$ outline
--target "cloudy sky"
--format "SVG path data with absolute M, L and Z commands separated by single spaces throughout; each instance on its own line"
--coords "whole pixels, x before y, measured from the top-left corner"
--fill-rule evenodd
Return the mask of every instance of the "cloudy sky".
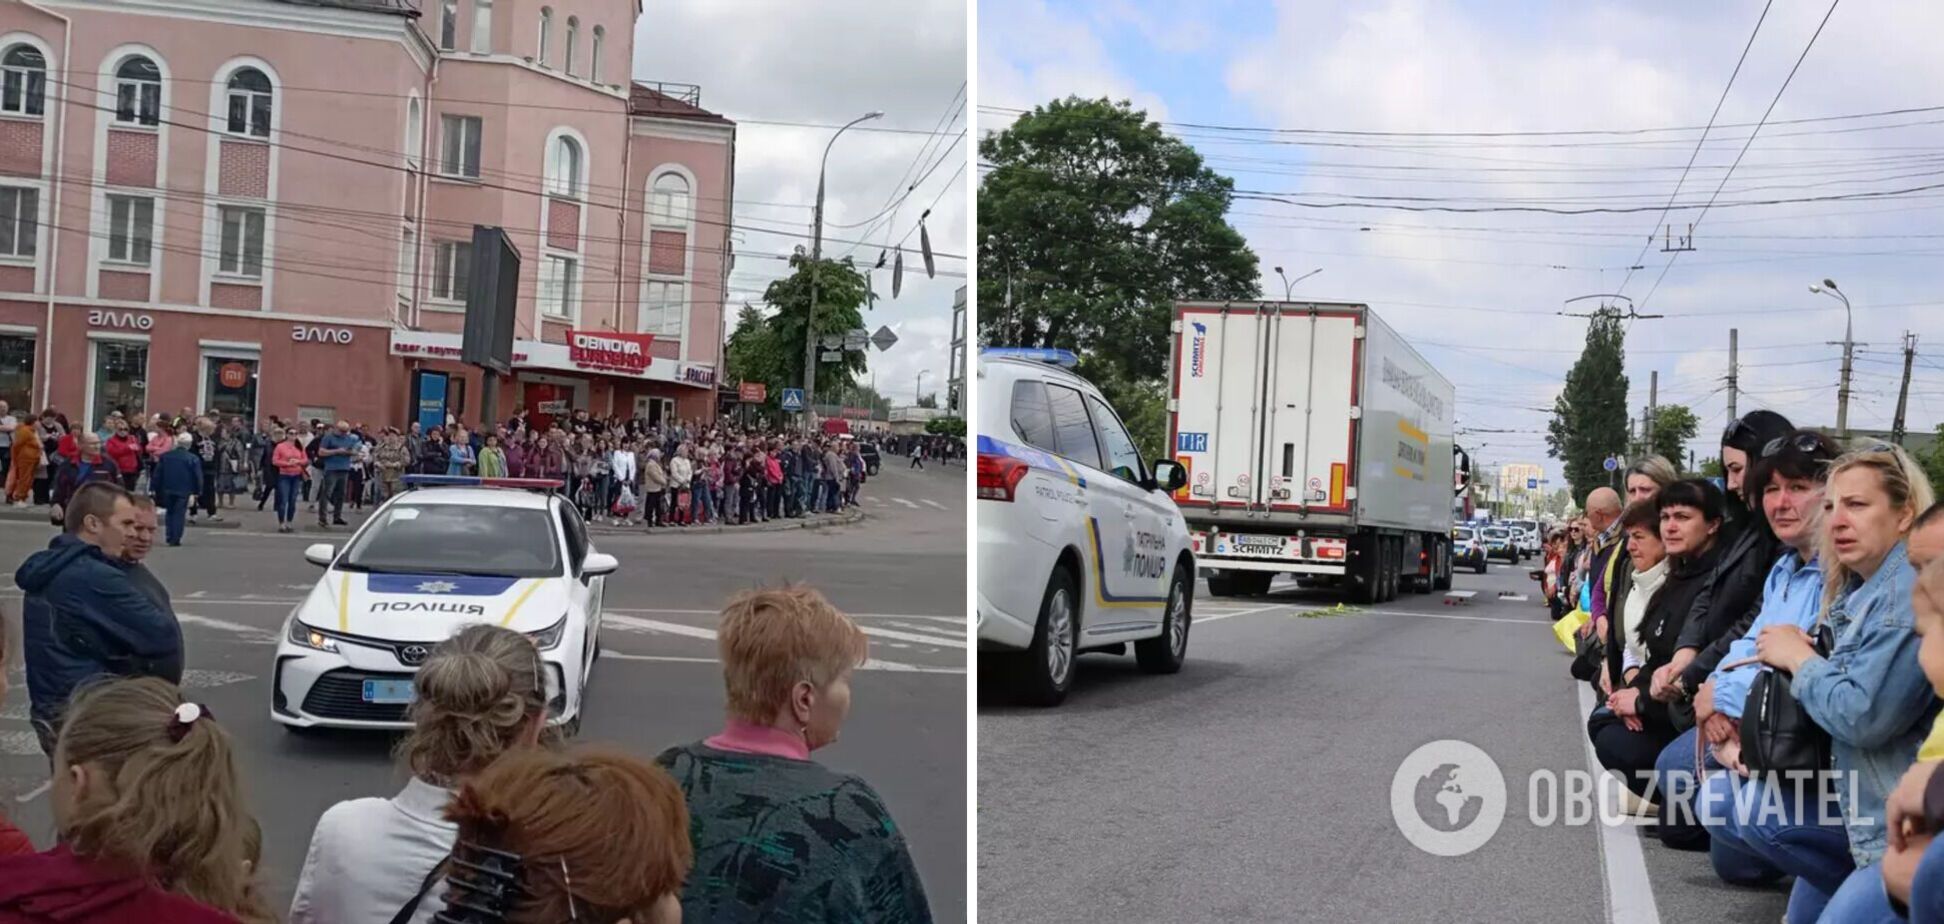
M 868 354 L 879 390 L 899 403 L 911 403 L 919 372 L 926 371 L 923 390 L 945 396 L 954 291 L 966 283 L 967 255 L 966 98 L 967 15 L 964 0 L 909 0 L 893 5 L 865 0 L 832 0 L 811 4 L 763 0 L 649 0 L 636 28 L 635 79 L 699 84 L 702 106 L 739 122 L 735 213 L 739 259 L 731 284 L 728 309 L 731 323 L 745 300 L 760 307 L 763 287 L 788 272 L 783 257 L 799 244 L 807 247 L 820 158 L 836 127 L 875 109 L 886 115 L 846 132 L 829 155 L 824 253 L 838 258 L 852 252 L 865 267 L 901 240 L 907 250 L 901 296 L 892 300 L 890 266 L 874 275 L 881 301 L 865 317 L 871 330 L 888 324 L 902 339 L 890 352 Z M 926 280 L 918 254 L 918 220 L 929 205 L 928 226 L 938 277 Z M 920 173 L 925 177 L 894 210 L 890 210 Z
M 1661 402 L 1689 404 L 1704 422 L 1691 450 L 1708 457 L 1724 423 L 1729 328 L 1740 328 L 1742 410 L 1771 406 L 1801 424 L 1833 424 L 1838 375 L 1844 306 L 1807 285 L 1832 276 L 1853 301 L 1858 349 L 1850 426 L 1888 429 L 1896 401 L 1903 332 L 1920 334 L 1909 429 L 1928 431 L 1944 417 L 1944 293 L 1933 269 L 1944 252 L 1943 189 L 1815 203 L 1745 203 L 1930 187 L 1944 170 L 1944 110 L 1828 121 L 1827 117 L 1944 105 L 1944 61 L 1935 54 L 1944 5 L 1881 0 L 1849 0 L 1838 7 L 1738 167 L 1728 171 L 1829 8 L 1828 0 L 1774 0 L 1704 146 L 1696 145 L 1764 8 L 1764 0 L 1551 3 L 1415 0 L 1213 0 L 1209 2 L 981 0 L 977 128 L 1002 129 L 1018 110 L 1067 94 L 1128 98 L 1199 149 L 1212 166 L 1271 199 L 1238 201 L 1230 215 L 1262 260 L 1265 292 L 1282 290 L 1270 267 L 1323 273 L 1297 286 L 1300 296 L 1369 302 L 1459 386 L 1461 429 L 1511 431 L 1469 436 L 1487 462 L 1544 461 L 1545 414 L 1582 342 L 1585 321 L 1557 316 L 1568 298 L 1618 291 L 1661 320 L 1636 321 L 1626 342 L 1635 416 L 1647 402 L 1649 371 L 1659 371 Z M 1349 197 L 1422 197 L 1391 204 L 1636 210 L 1577 215 L 1295 206 L 1380 200 Z M 1685 131 L 1500 137 L 1340 134 L 1334 132 L 1549 132 L 1690 127 Z M 1681 234 L 1700 215 L 1692 251 L 1673 256 L 1646 238 L 1670 221 Z M 1324 130 L 1299 132 L 1234 131 L 1225 127 Z M 1700 210 L 1727 177 L 1714 208 Z

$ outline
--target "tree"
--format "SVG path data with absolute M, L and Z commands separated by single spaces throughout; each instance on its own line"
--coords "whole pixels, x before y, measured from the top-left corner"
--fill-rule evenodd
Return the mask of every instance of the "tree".
M 1608 483 L 1611 477 L 1602 466 L 1607 457 L 1624 452 L 1627 442 L 1628 409 L 1626 404 L 1628 381 L 1624 371 L 1624 328 L 1617 312 L 1600 312 L 1590 321 L 1582 354 L 1568 374 L 1564 390 L 1558 395 L 1546 438 L 1551 457 L 1562 460 L 1577 503 L 1583 508 L 1586 496 L 1597 487 Z
M 1725 477 L 1725 471 L 1719 457 L 1709 457 L 1700 460 L 1698 474 L 1705 478 L 1714 478 Z
M 783 359 L 780 355 L 781 347 L 771 330 L 769 322 L 759 309 L 746 303 L 738 314 L 737 323 L 725 346 L 726 382 L 754 381 L 767 384 L 772 395 L 780 395 L 780 388 L 787 384 L 783 377 Z
M 772 345 L 775 378 L 769 381 L 772 394 L 780 394 L 781 387 L 801 385 L 803 379 L 806 319 L 810 298 L 812 260 L 807 255 L 798 253 L 790 258 L 791 275 L 771 282 L 764 292 L 764 301 L 777 310 L 766 319 Z M 839 335 L 864 326 L 862 311 L 867 295 L 867 277 L 849 259 L 823 259 L 819 265 L 816 329 L 820 336 Z M 846 352 L 838 362 L 817 362 L 817 400 L 839 388 L 853 386 L 856 376 L 866 371 L 865 354 Z
M 943 435 L 962 439 L 966 432 L 966 424 L 964 419 L 959 417 L 942 417 L 926 422 L 925 430 L 928 434 Z
M 1925 469 L 1934 488 L 1944 489 L 1944 423 L 1940 423 L 1936 429 L 1938 435 L 1925 450 L 1914 454 L 1917 462 Z
M 1188 298 L 1254 298 L 1259 294 L 1258 261 L 1241 234 L 1224 221 L 1233 197 L 1233 181 L 1205 167 L 1199 154 L 1125 102 L 1071 97 L 1042 105 L 980 144 L 980 154 L 991 166 L 979 190 L 979 318 L 982 338 L 989 343 L 1070 348 L 1114 367 L 1128 382 L 1162 378 L 1173 301 Z
M 917 399 L 916 407 L 930 409 L 936 409 L 938 406 L 937 393 L 933 392 L 924 395 Z
M 1677 471 L 1684 470 L 1687 442 L 1694 437 L 1698 429 L 1699 421 L 1690 409 L 1683 405 L 1663 405 L 1656 408 L 1653 416 L 1652 447 L 1654 454 L 1664 457 L 1674 465 Z

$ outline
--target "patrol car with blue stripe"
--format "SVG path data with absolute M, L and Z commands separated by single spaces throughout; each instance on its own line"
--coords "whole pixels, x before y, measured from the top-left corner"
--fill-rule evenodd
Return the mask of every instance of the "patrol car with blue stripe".
M 1000 662 L 1000 678 L 1012 682 L 1021 698 L 1043 706 L 1061 703 L 1071 688 L 1077 654 L 1093 651 L 1124 652 L 1131 644 L 1140 667 L 1152 673 L 1175 673 L 1183 664 L 1191 621 L 1195 572 L 1189 529 L 1169 494 L 1186 486 L 1186 471 L 1172 460 L 1143 461 L 1126 427 L 1096 387 L 1070 370 L 1076 358 L 1068 351 L 992 349 L 980 355 L 977 371 L 979 402 L 977 475 L 978 633 L 982 662 Z
M 615 557 L 595 550 L 578 510 L 549 481 L 407 475 L 408 489 L 384 504 L 340 547 L 327 543 L 311 545 L 303 554 L 325 573 L 285 622 L 273 669 L 271 718 L 291 729 L 323 728 L 406 729 L 415 673 L 438 644 L 466 625 L 485 622 L 522 632 L 533 640 L 547 687 L 549 720 L 571 734 L 580 727 L 587 681 L 596 658 L 605 578 L 619 568 Z

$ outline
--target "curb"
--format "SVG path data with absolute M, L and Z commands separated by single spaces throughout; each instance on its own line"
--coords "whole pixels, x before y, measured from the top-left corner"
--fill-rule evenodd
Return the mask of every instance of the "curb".
M 863 509 L 851 509 L 832 517 L 774 522 L 757 525 L 732 526 L 714 525 L 699 527 L 665 527 L 652 531 L 640 526 L 622 527 L 589 525 L 588 532 L 592 535 L 617 536 L 668 536 L 772 533 L 821 529 L 851 525 L 867 519 Z
M 44 505 L 28 508 L 0 508 L 0 520 L 38 523 L 52 527 L 48 520 L 48 510 Z M 243 524 L 239 520 L 227 519 L 220 522 L 189 521 L 187 525 L 199 529 L 241 529 Z

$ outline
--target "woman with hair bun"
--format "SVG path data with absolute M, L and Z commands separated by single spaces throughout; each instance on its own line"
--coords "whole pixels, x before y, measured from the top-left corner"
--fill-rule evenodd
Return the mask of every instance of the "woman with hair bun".
M 464 784 L 444 813 L 459 833 L 443 886 L 449 902 L 485 912 L 451 917 L 455 920 L 500 922 L 504 924 L 678 924 L 683 918 L 679 895 L 692 862 L 688 817 L 682 792 L 664 771 L 647 762 L 616 751 L 595 749 L 565 754 L 536 749 L 506 756 Z M 511 885 L 511 899 L 494 901 L 505 885 Z
M 353 799 L 330 807 L 318 820 L 290 909 L 291 923 L 388 922 L 415 896 L 453 846 L 455 826 L 440 816 L 456 787 L 510 751 L 534 746 L 544 730 L 547 700 L 539 653 L 527 636 L 497 626 L 473 625 L 438 645 L 414 678 L 414 699 L 409 712 L 415 726 L 399 746 L 399 755 L 413 773 L 403 790 L 395 797 Z M 444 904 L 435 896 L 428 896 L 404 922 L 429 923 Z
M 55 750 L 52 800 L 59 844 L 47 852 L 0 858 L 0 923 L 25 924 L 84 921 L 94 924 L 250 924 L 274 921 L 253 883 L 247 843 L 252 822 L 241 794 L 229 737 L 199 704 L 185 703 L 177 687 L 155 677 L 105 681 L 84 689 L 70 702 Z

